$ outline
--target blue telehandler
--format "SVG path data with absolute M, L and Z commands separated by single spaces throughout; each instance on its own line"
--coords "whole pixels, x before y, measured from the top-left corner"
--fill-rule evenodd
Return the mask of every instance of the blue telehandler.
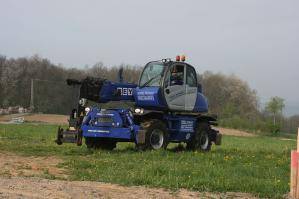
M 177 56 L 175 61 L 168 59 L 150 62 L 146 64 L 141 74 L 138 84 L 124 82 L 121 69 L 119 73 L 119 81 L 115 82 L 100 78 L 88 77 L 82 80 L 68 79 L 67 85 L 78 85 L 80 89 L 78 107 L 72 110 L 69 121 L 69 127 L 65 130 L 60 127 L 58 128 L 56 144 L 69 143 L 75 143 L 80 146 L 84 137 L 87 148 L 104 149 L 111 150 L 116 147 L 117 142 L 134 142 L 138 150 L 155 150 L 163 148 L 165 149 L 170 142 L 179 143 L 186 143 L 186 149 L 193 150 L 210 151 L 213 142 L 217 145 L 221 145 L 221 134 L 216 130 L 212 128 L 212 125 L 217 125 L 217 118 L 207 114 L 208 110 L 207 98 L 203 95 L 201 84 L 198 83 L 196 71 L 193 66 L 185 62 L 185 56 Z M 113 102 L 111 101 L 126 102 L 133 102 L 134 106 L 126 108 L 124 106 L 116 108 L 104 108 L 98 105 L 90 105 L 90 102 L 102 103 Z

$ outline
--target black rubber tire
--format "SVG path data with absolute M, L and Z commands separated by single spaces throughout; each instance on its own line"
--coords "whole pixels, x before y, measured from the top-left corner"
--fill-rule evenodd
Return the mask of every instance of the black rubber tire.
M 210 126 L 209 124 L 205 122 L 200 122 L 202 123 L 199 123 L 196 129 L 196 131 L 194 135 L 188 143 L 187 141 L 187 144 L 186 149 L 196 151 L 196 150 L 205 151 L 210 151 L 211 149 L 212 144 L 211 139 L 209 135 Z
M 116 148 L 116 146 L 117 142 L 112 140 L 104 140 L 98 139 L 100 140 L 96 140 L 96 142 L 94 144 L 94 148 L 97 149 L 112 150 L 115 148 Z
M 94 147 L 94 139 L 89 137 L 85 137 L 85 143 L 87 148 L 90 149 Z
M 59 125 L 57 132 L 57 139 L 55 141 L 58 145 L 62 145 L 63 144 L 62 140 L 63 138 L 62 134 L 63 130 Z
M 76 142 L 77 146 L 81 146 L 82 145 L 83 133 L 81 129 L 78 130 L 77 141 Z
M 139 150 L 151 150 L 166 149 L 169 142 L 168 141 L 169 137 L 168 136 L 168 132 L 165 123 L 160 120 L 156 119 L 152 119 L 147 121 L 141 122 L 141 129 L 145 130 L 145 143 L 143 144 L 136 144 L 136 148 Z M 158 141 L 157 145 L 155 145 L 153 144 L 157 141 Z M 162 138 L 163 136 L 163 140 Z
M 116 146 L 117 142 L 112 140 L 107 140 L 99 138 L 90 138 L 86 137 L 85 139 L 85 143 L 87 147 L 87 148 L 92 149 L 90 148 L 97 149 L 112 150 L 117 147 Z

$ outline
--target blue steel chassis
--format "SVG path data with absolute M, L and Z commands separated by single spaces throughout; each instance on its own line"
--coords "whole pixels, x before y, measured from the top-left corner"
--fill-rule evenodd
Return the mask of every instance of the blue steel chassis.
M 83 120 L 81 127 L 81 129 L 83 132 L 83 137 L 96 138 L 102 138 L 115 139 L 119 141 L 134 142 L 139 143 L 142 136 L 138 135 L 143 131 L 139 125 L 134 124 L 134 117 L 129 109 L 107 109 L 107 110 L 93 107 L 87 114 Z M 170 114 L 163 116 L 163 120 L 166 121 L 167 129 L 169 133 L 169 142 L 187 142 L 192 136 L 194 134 L 197 120 L 195 116 L 181 115 L 176 115 Z

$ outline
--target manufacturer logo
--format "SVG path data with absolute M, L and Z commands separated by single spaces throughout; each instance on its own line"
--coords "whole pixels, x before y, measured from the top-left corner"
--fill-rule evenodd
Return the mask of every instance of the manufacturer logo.
M 117 88 L 118 92 L 122 95 L 120 96 L 132 96 L 133 94 L 133 88 Z

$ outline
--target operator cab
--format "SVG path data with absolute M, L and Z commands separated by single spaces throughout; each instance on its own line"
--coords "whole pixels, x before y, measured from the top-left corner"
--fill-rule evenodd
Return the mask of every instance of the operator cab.
M 177 62 L 179 63 L 174 63 L 167 69 L 166 74 L 164 80 L 164 84 L 162 85 L 163 91 L 164 96 L 169 109 L 174 110 L 189 111 L 193 110 L 196 102 L 197 94 L 198 90 L 197 83 L 196 73 L 193 67 L 185 63 L 181 63 Z
M 200 95 L 199 98 L 203 99 L 205 105 L 207 110 L 206 100 L 201 93 L 200 87 L 197 82 L 197 77 L 195 69 L 190 65 L 184 62 L 186 59 L 178 59 L 178 57 L 176 61 L 166 60 L 150 62 L 146 65 L 141 75 L 136 93 L 137 97 L 136 102 L 137 106 L 144 107 L 160 107 L 172 111 L 183 111 L 192 112 L 190 111 L 201 112 L 198 110 L 196 110 L 196 104 L 198 99 L 198 95 Z

